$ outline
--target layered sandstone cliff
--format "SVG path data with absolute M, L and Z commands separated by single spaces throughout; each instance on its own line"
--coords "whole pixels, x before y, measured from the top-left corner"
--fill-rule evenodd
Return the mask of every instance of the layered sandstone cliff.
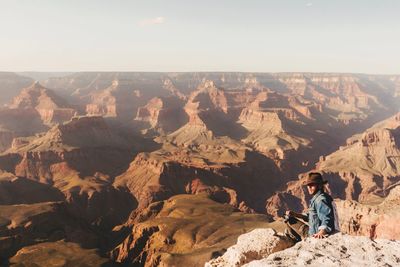
M 40 83 L 36 82 L 29 87 L 23 89 L 19 95 L 14 98 L 12 102 L 9 106 L 9 108 L 14 109 L 26 109 L 35 110 L 38 112 L 43 123 L 48 124 L 61 123 L 59 122 L 67 121 L 73 117 L 77 112 L 67 104 L 63 99 L 58 96 L 52 91 L 44 87 Z
M 396 225 L 400 218 L 400 186 L 396 186 L 390 190 L 389 195 L 380 203 L 363 203 L 363 204 L 353 201 L 348 200 L 344 201 L 337 201 L 337 206 L 340 217 L 342 231 L 354 235 L 361 235 L 368 236 L 373 239 L 378 238 L 400 240 L 400 232 Z
M 27 138 L 20 138 L 14 141 L 14 147 L 1 155 L 0 160 L 1 169 L 6 170 L 18 176 L 51 185 L 62 192 L 72 211 L 78 216 L 83 216 L 89 222 L 102 227 L 109 228 L 121 222 L 137 204 L 135 200 L 129 193 L 113 188 L 112 182 L 115 175 L 127 167 L 134 154 L 134 143 L 110 128 L 102 117 L 82 117 L 76 118 L 65 124 L 55 126 L 46 133 L 40 136 Z M 103 213 L 108 210 L 107 214 Z
M 148 131 L 154 130 L 156 133 L 163 134 L 170 133 L 178 129 L 186 123 L 188 119 L 188 117 L 183 109 L 184 103 L 181 99 L 175 96 L 171 96 L 167 97 L 157 97 L 150 100 L 145 106 L 138 109 L 137 115 L 135 119 L 136 122 L 142 122 L 148 124 L 143 127 Z
M 317 163 L 316 168 L 326 173 L 332 180 L 336 177 L 344 184 L 344 188 L 338 185 L 333 187 L 337 195 L 347 199 L 363 200 L 367 200 L 371 193 L 385 197 L 385 190 L 392 185 L 398 182 L 400 178 L 400 116 L 398 114 L 382 122 L 377 124 L 366 131 L 347 140 L 346 146 L 341 147 L 338 151 L 323 158 Z

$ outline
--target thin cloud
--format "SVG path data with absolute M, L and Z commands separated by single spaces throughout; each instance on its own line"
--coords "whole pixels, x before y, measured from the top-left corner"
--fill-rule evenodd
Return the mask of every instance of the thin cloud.
M 314 3 L 310 2 L 306 4 L 307 7 L 311 7 L 313 4 Z
M 139 22 L 139 25 L 143 27 L 144 26 L 149 26 L 154 25 L 161 24 L 165 23 L 165 18 L 163 17 L 155 17 L 157 18 L 147 19 L 143 20 Z

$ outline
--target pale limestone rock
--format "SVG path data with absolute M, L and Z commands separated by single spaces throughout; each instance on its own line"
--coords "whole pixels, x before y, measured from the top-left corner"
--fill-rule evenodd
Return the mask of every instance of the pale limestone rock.
M 293 245 L 293 242 L 284 237 L 277 234 L 276 231 L 270 228 L 264 229 L 256 229 L 248 233 L 242 235 L 238 237 L 237 244 L 229 248 L 224 255 L 210 261 L 205 264 L 206 267 L 239 266 L 247 263 L 267 256 L 272 253 L 285 249 Z
M 372 240 L 366 237 L 355 236 L 351 236 L 340 233 L 331 236 L 325 239 L 308 238 L 292 247 L 282 251 L 271 254 L 264 259 L 250 262 L 244 266 L 248 267 L 271 266 L 363 266 L 400 266 L 400 241 L 393 241 L 381 239 Z

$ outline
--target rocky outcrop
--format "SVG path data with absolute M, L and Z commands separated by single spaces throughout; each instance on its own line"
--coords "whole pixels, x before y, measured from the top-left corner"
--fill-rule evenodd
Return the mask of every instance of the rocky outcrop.
M 391 241 L 383 239 L 372 240 L 366 237 L 355 237 L 339 233 L 323 239 L 308 238 L 298 243 L 293 247 L 271 254 L 264 259 L 251 262 L 245 265 L 246 267 L 271 266 L 357 266 L 397 266 L 400 262 L 400 258 L 398 255 L 398 249 L 400 245 L 400 241 Z
M 256 229 L 251 232 L 239 236 L 236 244 L 228 249 L 221 257 L 211 260 L 204 265 L 217 267 L 230 266 L 244 266 L 248 267 L 269 266 L 372 266 L 395 266 L 399 264 L 400 258 L 397 253 L 400 242 L 381 239 L 372 240 L 367 237 L 356 237 L 340 233 L 335 234 L 323 239 L 307 238 L 293 246 L 293 243 L 287 242 L 284 237 L 278 235 L 271 229 Z
M 228 249 L 223 255 L 206 263 L 205 267 L 230 266 L 241 266 L 247 263 L 265 258 L 272 253 L 283 250 L 294 245 L 294 242 L 282 235 L 278 235 L 274 230 L 270 228 L 264 229 L 256 229 L 248 233 L 239 236 L 236 244 Z

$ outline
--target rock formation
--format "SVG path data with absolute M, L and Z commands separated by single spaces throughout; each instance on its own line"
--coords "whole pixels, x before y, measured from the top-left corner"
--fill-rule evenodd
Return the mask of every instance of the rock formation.
M 55 124 L 70 120 L 77 112 L 70 106 L 62 98 L 58 96 L 51 90 L 45 88 L 37 82 L 35 82 L 30 86 L 25 88 L 16 96 L 14 98 L 12 102 L 4 107 L 0 108 L 0 152 L 10 148 L 13 138 L 33 135 L 46 130 L 51 126 Z
M 271 266 L 362 266 L 395 266 L 399 264 L 400 258 L 398 255 L 399 241 L 391 241 L 383 239 L 372 240 L 366 237 L 354 237 L 339 233 L 324 239 L 319 239 L 309 238 L 301 242 L 290 248 L 271 254 L 264 259 L 251 262 L 245 265 L 246 267 Z
M 323 105 L 324 112 L 330 112 L 327 110 L 333 110 L 339 112 L 334 118 L 348 125 L 352 121 L 362 120 L 369 114 L 364 111 L 380 106 L 380 104 L 376 96 L 369 93 L 363 85 L 363 77 L 359 77 L 352 75 L 348 75 L 344 74 L 340 75 L 329 74 L 325 75 L 289 74 L 285 76 L 277 74 L 278 78 L 292 93 L 310 97 L 310 100 Z
M 14 109 L 26 109 L 35 110 L 39 113 L 40 117 L 44 124 L 51 124 L 58 123 L 70 120 L 77 112 L 67 104 L 63 99 L 58 96 L 51 90 L 45 88 L 38 82 L 36 82 L 31 86 L 23 89 L 19 95 L 14 98 L 12 102 L 9 106 L 9 108 Z
M 89 222 L 107 228 L 121 222 L 136 205 L 136 201 L 128 193 L 115 189 L 112 185 L 113 177 L 128 165 L 134 154 L 134 140 L 123 136 L 117 131 L 110 128 L 102 117 L 82 117 L 73 119 L 65 124 L 55 126 L 46 133 L 38 137 L 20 138 L 15 140 L 12 148 L 0 156 L 0 168 L 21 177 L 25 177 L 32 180 L 51 185 L 61 191 L 70 205 L 72 212 L 82 215 Z M 107 216 L 103 213 L 108 210 Z
M 278 235 L 271 229 L 256 229 L 248 233 L 239 236 L 236 244 L 228 248 L 226 252 L 221 256 L 206 263 L 205 266 L 213 267 L 236 266 L 256 267 L 260 266 L 365 266 L 395 266 L 399 264 L 400 260 L 398 253 L 399 241 L 392 241 L 384 239 L 380 239 L 372 240 L 367 237 L 355 237 L 340 233 L 335 234 L 323 239 L 308 238 L 294 245 L 285 241 L 284 237 Z
M 272 253 L 283 250 L 294 245 L 293 241 L 288 240 L 284 235 L 278 235 L 272 228 L 266 228 L 264 229 L 256 229 L 248 233 L 239 236 L 236 244 L 228 249 L 223 255 L 206 263 L 205 267 L 230 266 L 241 266 L 247 263 L 265 258 Z
M 139 108 L 135 121 L 139 122 L 148 123 L 144 127 L 148 131 L 152 130 L 159 134 L 171 133 L 176 130 L 182 126 L 187 122 L 188 118 L 183 109 L 184 102 L 180 99 L 174 96 L 170 96 L 168 97 L 157 97 L 150 100 L 146 106 Z
M 385 196 L 385 190 L 392 185 L 400 180 L 400 113 L 385 121 L 377 124 L 369 129 L 361 135 L 357 135 L 347 140 L 347 144 L 334 153 L 325 157 L 321 161 L 317 163 L 317 169 L 322 170 L 330 176 L 336 175 L 346 183 L 346 188 L 340 188 L 336 187 L 332 188 L 337 194 L 346 199 L 365 200 L 373 193 L 376 195 Z
M 400 218 L 400 186 L 396 186 L 390 190 L 389 195 L 381 202 L 376 203 L 380 199 L 374 201 L 375 203 L 364 203 L 363 204 L 353 201 L 348 200 L 344 201 L 337 201 L 337 208 L 340 216 L 341 228 L 342 231 L 353 235 L 359 235 L 368 236 L 372 239 L 379 238 L 398 240 L 400 240 L 400 231 L 398 230 L 397 223 Z
M 288 99 L 283 96 L 276 93 L 268 92 L 263 92 L 258 94 L 254 101 L 242 110 L 238 120 L 249 133 L 243 140 L 243 142 L 250 145 L 259 151 L 278 161 L 286 159 L 288 150 L 298 150 L 300 146 L 304 147 L 310 144 L 310 140 L 297 136 L 295 132 L 288 129 L 288 122 L 299 125 L 296 127 L 300 128 L 305 126 L 305 122 L 300 120 L 300 114 L 288 104 Z
M 115 179 L 114 185 L 118 188 L 127 188 L 139 202 L 139 207 L 144 207 L 153 201 L 164 200 L 176 194 L 191 193 L 197 193 L 203 191 L 207 191 L 221 201 L 230 203 L 236 207 L 241 207 L 246 210 L 253 209 L 260 211 L 264 208 L 262 202 L 275 191 L 282 182 L 278 179 L 279 171 L 272 160 L 252 151 L 228 138 L 218 138 L 200 134 L 195 137 L 187 147 L 166 144 L 159 151 L 138 154 L 127 170 Z M 186 139 L 178 140 L 189 140 L 192 136 L 194 129 L 190 128 L 190 136 Z M 182 138 L 182 131 L 178 137 Z

